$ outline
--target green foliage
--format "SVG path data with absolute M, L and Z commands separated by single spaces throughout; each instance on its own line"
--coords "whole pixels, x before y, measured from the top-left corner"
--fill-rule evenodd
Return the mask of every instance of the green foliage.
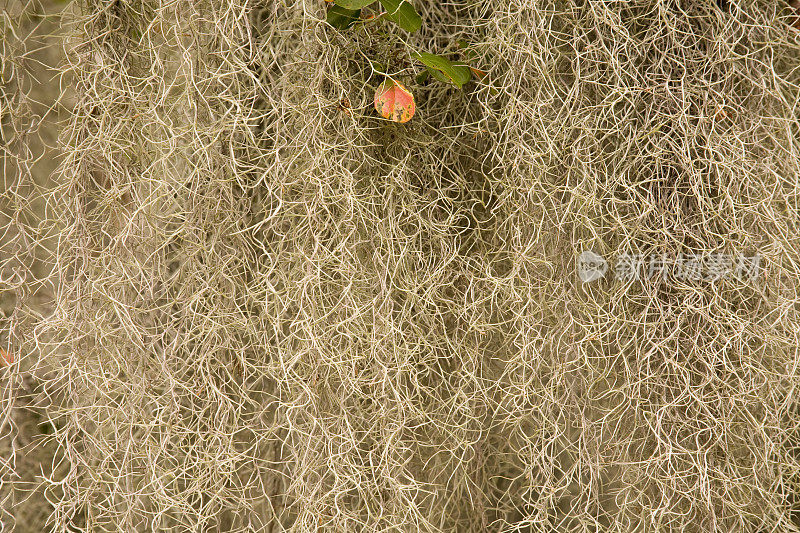
M 419 82 L 425 81 L 429 75 L 439 81 L 453 85 L 460 89 L 473 78 L 473 74 L 479 73 L 486 74 L 481 71 L 472 69 L 467 64 L 455 64 L 445 57 L 427 52 L 413 51 L 410 56 L 420 62 L 426 67 L 426 71 L 415 79 Z M 394 23 L 402 29 L 410 33 L 418 31 L 422 26 L 423 20 L 410 2 L 406 0 L 379 0 L 380 5 L 386 10 L 381 17 Z M 336 29 L 343 30 L 350 28 L 360 19 L 362 9 L 376 3 L 376 0 L 336 0 L 327 13 L 327 22 Z M 463 48 L 466 44 L 458 43 Z
M 385 18 L 395 23 L 403 29 L 412 33 L 418 31 L 421 27 L 422 23 L 422 19 L 411 4 L 406 0 L 380 0 L 380 3 L 386 11 Z M 335 6 L 354 12 L 375 3 L 375 0 L 335 0 Z
M 358 10 L 369 5 L 374 3 L 376 0 L 336 0 L 335 4 L 342 7 L 346 9 L 354 10 Z
M 459 89 L 472 79 L 472 72 L 468 66 L 461 64 L 455 64 L 446 58 L 442 56 L 424 52 L 415 52 L 411 56 L 425 65 L 432 76 L 438 80 L 456 85 Z
M 360 19 L 361 13 L 361 8 L 350 9 L 340 5 L 332 5 L 328 11 L 326 21 L 336 29 L 343 30 L 350 28 L 354 23 Z
M 386 10 L 385 18 L 395 23 L 406 31 L 413 33 L 420 29 L 422 25 L 422 20 L 420 16 L 409 2 L 405 0 L 380 0 L 381 4 Z

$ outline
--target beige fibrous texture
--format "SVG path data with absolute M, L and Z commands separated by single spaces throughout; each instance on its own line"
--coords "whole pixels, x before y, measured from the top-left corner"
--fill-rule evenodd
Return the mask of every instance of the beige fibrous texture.
M 54 431 L 51 421 L 57 399 L 53 389 L 43 384 L 54 375 L 48 367 L 56 359 L 44 357 L 50 350 L 42 345 L 47 335 L 36 333 L 53 311 L 54 292 L 51 274 L 59 227 L 47 205 L 56 198 L 51 195 L 54 185 L 53 176 L 58 163 L 58 123 L 68 118 L 59 81 L 59 64 L 62 53 L 61 25 L 52 6 L 34 2 L 0 1 L 0 351 L 0 513 L 0 531 L 43 531 L 53 509 L 46 496 L 46 478 L 54 473 L 61 478 L 67 470 L 58 466 L 61 455 L 51 437 Z
M 0 341 L 18 360 L 0 371 L 0 524 L 21 531 L 508 532 L 797 531 L 800 524 L 800 469 L 797 392 L 800 381 L 800 233 L 798 144 L 800 43 L 786 2 L 465 0 L 413 2 L 426 24 L 414 35 L 376 20 L 339 32 L 324 23 L 327 3 L 320 0 L 78 0 L 39 20 L 13 2 L 4 10 L 2 289 L 13 295 Z M 611 275 L 584 285 L 576 274 L 576 260 L 583 249 L 605 256 L 760 255 L 758 278 L 689 279 L 651 274 L 627 283 Z M 48 45 L 63 49 L 58 148 L 57 166 L 48 179 L 34 179 L 28 120 L 39 100 L 19 81 L 34 71 L 27 52 Z M 469 59 L 487 75 L 459 90 L 437 81 L 415 82 L 414 49 Z M 387 122 L 374 113 L 373 96 L 386 73 L 413 91 L 418 113 L 406 125 Z M 51 23 L 58 43 L 31 44 L 30 28 Z M 27 412 L 39 416 L 39 438 L 23 422 Z M 387 65 L 379 75 L 368 59 Z

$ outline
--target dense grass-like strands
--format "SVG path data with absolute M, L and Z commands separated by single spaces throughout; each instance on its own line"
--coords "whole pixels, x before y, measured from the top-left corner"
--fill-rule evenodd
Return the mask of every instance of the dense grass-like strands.
M 42 439 L 53 430 L 45 408 L 52 403 L 50 391 L 41 386 L 48 372 L 34 329 L 52 312 L 53 293 L 50 272 L 56 226 L 45 210 L 53 184 L 50 178 L 56 166 L 57 122 L 66 110 L 59 86 L 58 66 L 61 44 L 58 9 L 35 2 L 2 1 L 0 5 L 0 350 L 0 458 L 0 531 L 36 529 L 44 526 L 51 511 L 42 488 L 42 480 L 53 473 L 53 462 L 58 463 L 58 453 L 53 441 Z
M 798 72 L 800 48 L 784 3 L 631 1 L 479 0 L 415 3 L 427 24 L 413 36 L 393 28 L 384 34 L 360 27 L 340 34 L 323 23 L 325 2 L 313 0 L 81 1 L 68 49 L 77 102 L 66 130 L 58 186 L 49 192 L 59 238 L 52 279 L 59 279 L 55 311 L 41 320 L 34 339 L 53 359 L 44 387 L 59 402 L 55 438 L 63 466 L 52 480 L 50 528 L 55 531 L 796 531 L 798 336 Z M 628 284 L 610 278 L 584 286 L 575 276 L 575 257 L 589 247 L 610 258 L 626 252 L 647 254 L 760 253 L 766 266 L 760 280 L 689 281 L 655 276 Z M 488 78 L 458 91 L 436 82 L 415 84 L 410 49 L 456 54 L 458 40 L 469 42 Z M 379 60 L 416 95 L 417 113 L 405 126 L 381 120 L 372 110 L 372 94 L 381 81 L 365 58 Z

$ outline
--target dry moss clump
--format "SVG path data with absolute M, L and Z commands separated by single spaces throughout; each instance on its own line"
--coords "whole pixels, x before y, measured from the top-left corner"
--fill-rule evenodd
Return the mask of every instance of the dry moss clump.
M 61 468 L 51 479 L 49 529 L 97 531 L 797 531 L 799 469 L 796 391 L 800 384 L 798 116 L 800 45 L 786 3 L 526 0 L 413 1 L 427 24 L 412 36 L 396 28 L 335 31 L 323 23 L 326 3 L 320 0 L 80 1 L 67 47 L 77 104 L 64 131 L 58 185 L 47 192 L 58 240 L 51 277 L 58 280 L 54 311 L 42 317 L 33 337 L 54 369 L 44 379 Z M 611 258 L 624 254 L 761 254 L 764 268 L 758 280 L 690 281 L 652 275 L 630 284 L 607 278 L 583 285 L 576 276 L 575 259 L 586 248 Z M 467 43 L 488 77 L 459 91 L 437 82 L 416 83 L 412 48 L 457 56 L 459 40 Z M 381 120 L 371 107 L 374 90 L 382 81 L 365 58 L 381 61 L 415 94 L 417 113 L 404 126 Z

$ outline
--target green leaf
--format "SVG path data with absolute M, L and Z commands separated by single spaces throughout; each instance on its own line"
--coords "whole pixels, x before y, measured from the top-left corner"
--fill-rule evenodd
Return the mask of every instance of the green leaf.
M 332 5 L 327 13 L 326 22 L 335 28 L 341 30 L 349 28 L 360 18 L 361 10 L 359 9 L 354 10 L 345 8 L 338 5 Z
M 350 10 L 358 10 L 371 4 L 375 2 L 375 0 L 335 0 L 335 4 L 343 8 Z
M 413 58 L 418 60 L 428 67 L 432 74 L 435 78 L 455 85 L 459 88 L 472 79 L 472 73 L 468 66 L 453 63 L 445 57 L 424 52 L 411 54 Z
M 380 0 L 380 3 L 387 12 L 385 17 L 399 25 L 403 29 L 412 33 L 420 29 L 422 24 L 422 20 L 420 16 L 409 2 L 405 0 Z
M 432 76 L 434 78 L 445 83 L 452 83 L 450 78 L 441 71 L 430 67 L 426 67 L 426 72 L 430 73 Z

